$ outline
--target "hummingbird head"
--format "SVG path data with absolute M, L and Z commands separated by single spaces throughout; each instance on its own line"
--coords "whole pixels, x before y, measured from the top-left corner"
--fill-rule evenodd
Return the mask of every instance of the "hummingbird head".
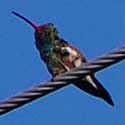
M 58 36 L 58 32 L 57 29 L 54 24 L 50 23 L 45 24 L 38 26 L 37 25 L 26 18 L 18 13 L 13 11 L 12 13 L 18 17 L 22 19 L 30 25 L 32 26 L 35 31 L 35 37 L 36 43 L 36 47 L 40 50 L 42 47 L 43 46 L 46 44 L 51 44 L 52 42 L 53 41 L 59 38 Z
M 41 28 L 41 32 L 35 31 L 35 37 L 36 41 L 41 41 L 42 43 L 47 42 L 52 40 L 56 40 L 58 37 L 58 33 L 57 29 L 55 25 L 51 23 L 48 23 L 46 24 L 39 26 L 40 30 Z

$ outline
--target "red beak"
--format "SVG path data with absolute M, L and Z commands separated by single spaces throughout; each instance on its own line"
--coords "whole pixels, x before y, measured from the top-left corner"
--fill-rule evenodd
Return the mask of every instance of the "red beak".
M 17 13 L 13 11 L 12 12 L 12 13 L 26 22 L 34 28 L 37 32 L 41 31 L 41 28 L 28 19 L 18 13 Z

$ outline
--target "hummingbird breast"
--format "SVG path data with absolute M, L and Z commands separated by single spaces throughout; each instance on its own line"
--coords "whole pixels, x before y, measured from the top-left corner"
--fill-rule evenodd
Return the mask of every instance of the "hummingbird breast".
M 78 67 L 85 64 L 86 62 L 86 60 L 79 50 L 66 43 L 62 43 L 63 45 L 55 54 L 59 61 L 62 68 L 59 68 L 59 70 L 57 70 L 56 75 L 53 76 L 55 76 L 61 73 L 63 73 L 67 71 L 68 71 L 73 68 Z
M 42 50 L 41 49 L 40 54 L 42 59 L 46 64 L 49 71 L 52 75 L 54 78 L 57 74 L 58 75 L 67 71 L 68 71 L 73 68 L 78 67 L 84 64 L 86 61 L 82 54 L 81 54 L 79 50 L 73 47 L 66 42 L 64 41 L 54 41 L 54 44 L 50 47 L 49 48 L 47 44 L 47 47 L 44 46 Z

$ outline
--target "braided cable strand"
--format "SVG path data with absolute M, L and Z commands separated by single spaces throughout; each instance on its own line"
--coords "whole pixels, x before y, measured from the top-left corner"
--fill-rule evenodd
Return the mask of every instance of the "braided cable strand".
M 42 97 L 56 90 L 72 83 L 78 79 L 82 77 L 82 78 L 86 77 L 84 76 L 91 73 L 96 73 L 96 72 L 108 67 L 111 65 L 116 63 L 124 59 L 125 59 L 125 47 L 123 47 L 113 52 L 109 53 L 108 54 L 98 58 L 91 62 L 84 65 L 86 66 L 82 67 L 75 68 L 65 73 L 59 75 L 52 80 L 47 82 L 43 84 L 38 85 L 32 88 L 27 91 L 22 92 L 24 93 L 19 94 L 16 96 L 12 97 L 5 101 L 0 103 L 0 115 L 4 114 L 11 111 L 12 110 L 22 106 L 40 97 Z

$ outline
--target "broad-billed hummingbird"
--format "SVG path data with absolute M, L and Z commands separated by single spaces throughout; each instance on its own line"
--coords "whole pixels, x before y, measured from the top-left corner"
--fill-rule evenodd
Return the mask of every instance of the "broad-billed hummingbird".
M 35 44 L 40 54 L 41 58 L 45 63 L 47 67 L 53 78 L 55 77 L 55 76 L 70 70 L 70 69 L 81 66 L 85 67 L 84 66 L 86 62 L 87 64 L 87 61 L 84 55 L 76 48 L 72 46 L 66 41 L 64 39 L 60 38 L 59 33 L 57 29 L 54 24 L 50 23 L 45 24 L 38 26 L 23 16 L 15 12 L 12 12 L 13 14 L 22 19 L 33 27 L 34 30 L 35 28 Z M 85 78 L 81 79 L 74 83 L 73 84 L 82 90 L 90 94 L 103 99 L 108 103 L 113 106 L 114 104 L 111 98 L 111 97 L 104 87 L 100 84 L 100 82 L 96 79 L 94 74 L 90 74 L 92 75 L 87 75 Z

